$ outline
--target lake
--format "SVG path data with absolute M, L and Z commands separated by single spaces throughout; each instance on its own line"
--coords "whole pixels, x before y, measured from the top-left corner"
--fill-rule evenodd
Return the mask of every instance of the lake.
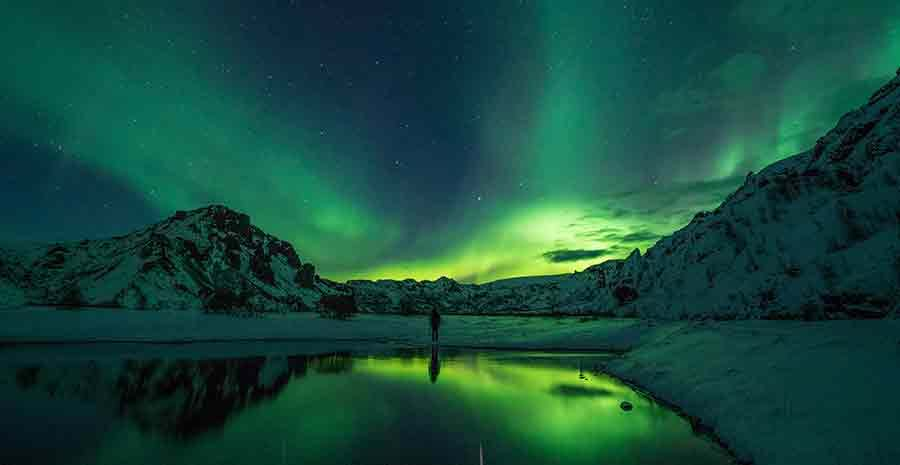
M 251 352 L 264 355 L 204 355 L 196 351 L 159 353 L 113 347 L 103 350 L 86 346 L 65 346 L 36 349 L 6 348 L 0 367 L 0 464 L 367 464 L 563 464 L 727 464 L 732 459 L 715 443 L 694 433 L 686 419 L 598 370 L 608 355 L 592 354 L 390 349 L 371 353 L 346 352 L 293 355 L 257 344 Z

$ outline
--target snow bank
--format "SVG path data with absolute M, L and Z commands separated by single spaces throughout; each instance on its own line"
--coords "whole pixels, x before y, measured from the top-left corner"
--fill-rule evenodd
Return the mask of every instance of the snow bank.
M 671 323 L 657 328 L 648 339 L 625 356 L 610 363 L 607 368 L 613 374 L 635 383 L 697 418 L 735 451 L 739 458 L 761 465 L 846 464 L 879 465 L 900 463 L 900 444 L 896 440 L 900 431 L 900 370 L 900 321 L 779 322 Z

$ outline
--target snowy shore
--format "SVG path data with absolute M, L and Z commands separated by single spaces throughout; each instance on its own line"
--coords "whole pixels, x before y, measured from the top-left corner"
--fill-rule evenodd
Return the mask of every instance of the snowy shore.
M 635 383 L 660 398 L 675 405 L 710 429 L 742 459 L 758 464 L 900 464 L 900 444 L 896 440 L 900 432 L 900 370 L 900 321 L 856 321 L 807 322 L 758 321 L 663 324 L 643 336 L 642 342 L 624 356 L 609 364 L 608 371 L 621 378 Z
M 606 370 L 675 405 L 717 435 L 741 460 L 761 464 L 900 464 L 900 444 L 894 439 L 900 435 L 900 320 L 800 322 L 787 321 L 657 322 L 649 320 L 447 316 L 442 331 L 442 347 L 553 350 L 600 350 L 624 353 L 607 364 Z M 190 312 L 150 312 L 111 310 L 63 310 L 42 308 L 0 311 L 0 360 L 17 360 L 23 357 L 90 357 L 112 352 L 155 349 L 181 353 L 212 350 L 239 351 L 290 351 L 373 350 L 427 346 L 426 319 L 415 317 L 362 315 L 348 322 L 325 320 L 309 313 L 246 319 Z

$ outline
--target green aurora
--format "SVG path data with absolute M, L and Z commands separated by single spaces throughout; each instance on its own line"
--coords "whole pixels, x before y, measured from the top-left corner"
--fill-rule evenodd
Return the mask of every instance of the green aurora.
M 3 238 L 69 239 L 36 218 L 75 203 L 92 209 L 83 223 L 98 222 L 110 204 L 158 218 L 215 201 L 248 213 L 259 227 L 292 243 L 329 278 L 454 278 L 475 283 L 511 276 L 569 272 L 646 247 L 687 223 L 696 211 L 713 208 L 752 170 L 809 148 L 846 111 L 862 103 L 900 65 L 900 3 L 893 1 L 793 2 L 782 0 L 703 3 L 543 1 L 497 3 L 463 2 L 456 6 L 415 5 L 407 15 L 358 10 L 351 4 L 325 8 L 286 0 L 256 10 L 239 2 L 212 3 L 190 2 L 7 2 L 0 6 L 4 62 L 0 82 L 2 160 L 7 179 L 40 159 L 53 165 L 51 172 L 17 179 L 51 195 L 38 204 L 23 191 L 4 192 L 4 208 L 18 221 L 0 229 Z M 99 179 L 123 185 L 134 197 L 100 200 L 106 193 L 92 190 Z M 73 176 L 78 189 L 54 189 L 61 177 Z M 111 224 L 110 235 L 141 225 Z

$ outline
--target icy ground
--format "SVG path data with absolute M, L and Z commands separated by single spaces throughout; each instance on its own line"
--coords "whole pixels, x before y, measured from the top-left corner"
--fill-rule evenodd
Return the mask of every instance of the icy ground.
M 560 350 L 605 350 L 625 352 L 608 363 L 604 369 L 677 406 L 711 430 L 743 460 L 761 464 L 887 465 L 900 463 L 900 369 L 900 320 L 676 322 L 655 322 L 650 320 L 447 316 L 442 329 L 442 347 Z M 159 311 L 20 309 L 0 312 L 0 360 L 88 356 L 134 349 L 132 344 L 101 344 L 38 346 L 8 345 L 17 342 L 71 343 L 80 342 L 164 342 L 169 344 L 138 345 L 170 351 L 210 350 L 284 352 L 295 350 L 337 350 L 394 347 L 423 347 L 429 343 L 426 318 L 366 314 L 346 322 L 326 320 L 307 313 L 244 319 L 185 311 Z M 177 344 L 204 341 L 217 344 Z M 253 345 L 249 340 L 270 341 Z

